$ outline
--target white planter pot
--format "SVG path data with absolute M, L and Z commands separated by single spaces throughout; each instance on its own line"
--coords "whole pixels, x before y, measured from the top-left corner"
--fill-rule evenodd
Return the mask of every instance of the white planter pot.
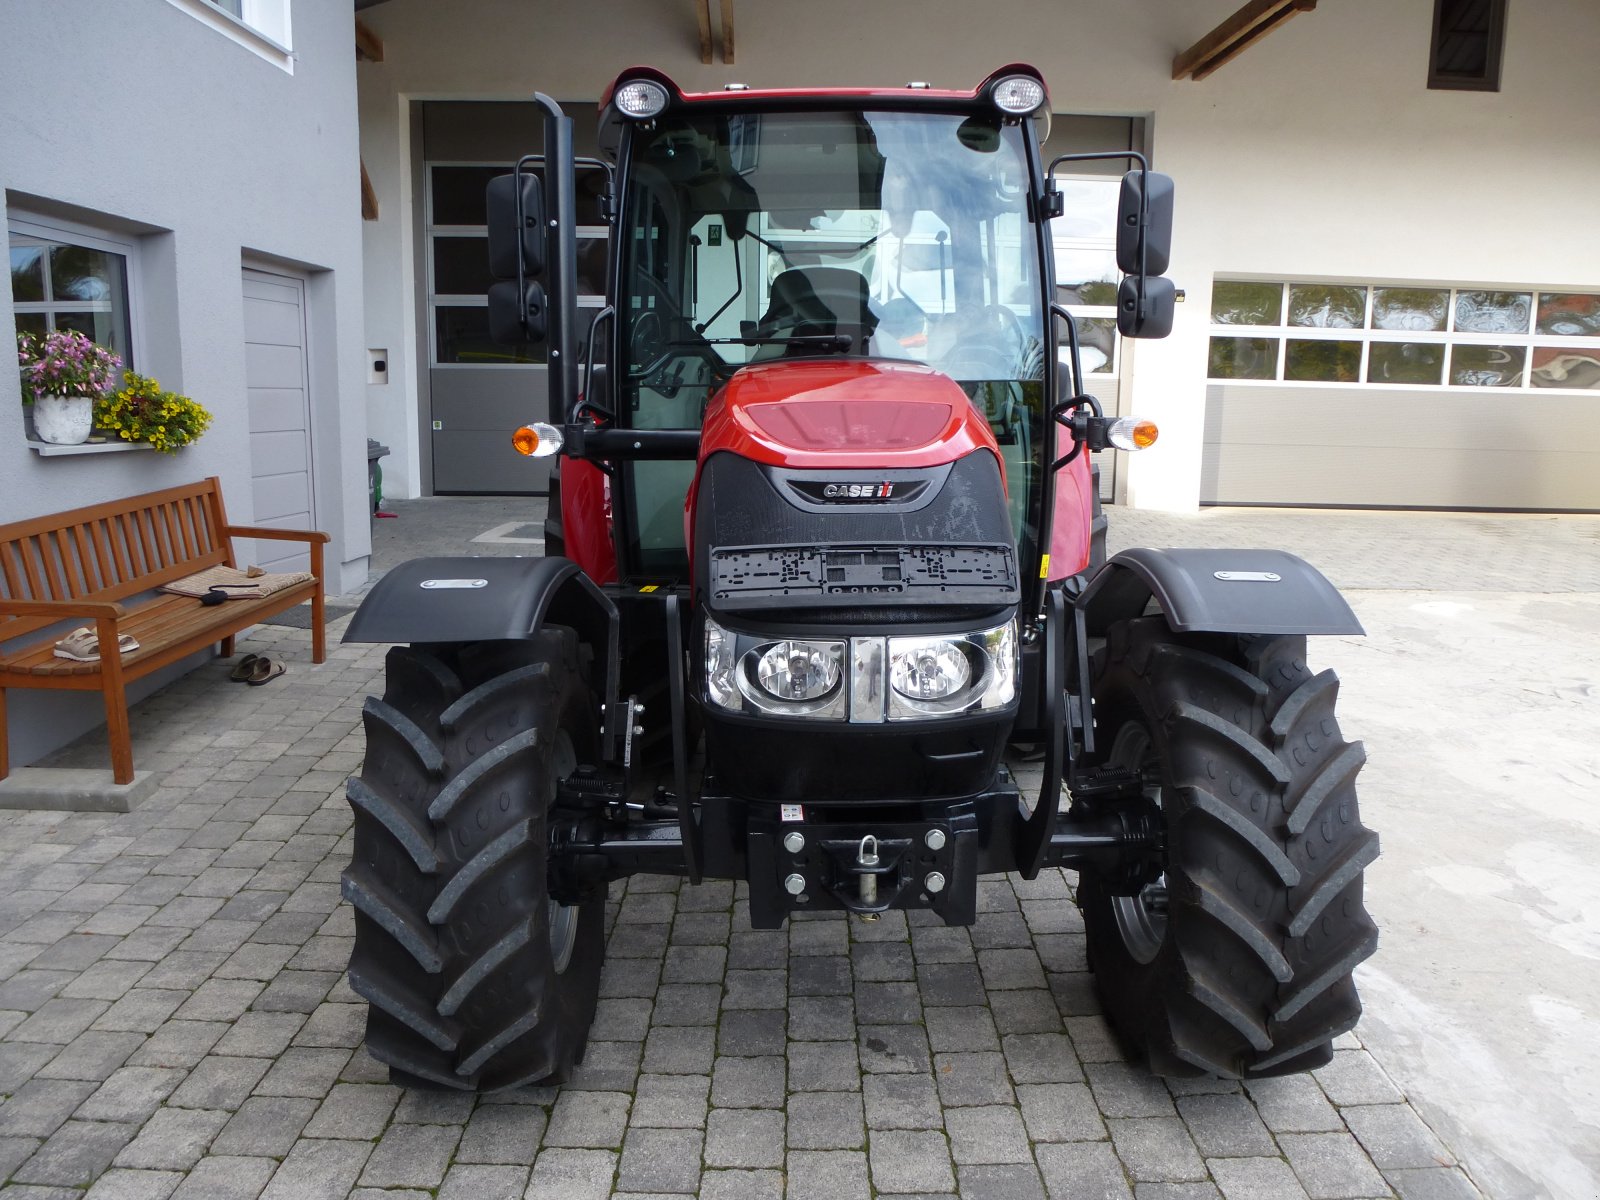
M 85 395 L 71 396 L 38 396 L 33 403 L 34 428 L 39 438 L 48 443 L 63 445 L 83 444 L 88 438 L 92 429 L 93 398 Z

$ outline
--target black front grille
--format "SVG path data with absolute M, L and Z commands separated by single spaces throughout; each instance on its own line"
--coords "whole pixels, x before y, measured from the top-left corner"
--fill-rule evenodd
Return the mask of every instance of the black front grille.
M 997 608 L 1018 603 L 1019 591 L 1013 546 L 1005 544 L 984 546 L 798 546 L 718 548 L 711 551 L 707 592 L 714 606 L 725 609 L 795 606 L 825 598 L 847 598 L 859 605 L 929 602 Z

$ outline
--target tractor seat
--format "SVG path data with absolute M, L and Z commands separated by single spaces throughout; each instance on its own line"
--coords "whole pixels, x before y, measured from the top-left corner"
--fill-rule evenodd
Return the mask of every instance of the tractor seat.
M 757 337 L 846 335 L 852 338 L 851 354 L 864 354 L 879 320 L 871 309 L 867 280 L 860 273 L 846 268 L 805 267 L 786 270 L 774 279 L 767 310 L 755 328 Z M 813 347 L 799 345 L 782 349 L 783 357 L 802 356 L 818 353 Z

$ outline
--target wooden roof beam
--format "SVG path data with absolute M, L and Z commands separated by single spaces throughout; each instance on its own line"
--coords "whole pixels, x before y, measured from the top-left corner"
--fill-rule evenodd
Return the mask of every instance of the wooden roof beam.
M 355 45 L 357 61 L 384 62 L 384 43 L 364 22 L 360 17 L 355 17 Z
M 1199 81 L 1242 53 L 1272 30 L 1302 11 L 1315 10 L 1317 0 L 1251 0 L 1192 46 L 1175 57 L 1172 69 L 1172 79 Z
M 694 0 L 698 27 L 700 57 L 702 64 L 711 64 L 713 60 L 713 48 L 709 6 L 710 0 Z

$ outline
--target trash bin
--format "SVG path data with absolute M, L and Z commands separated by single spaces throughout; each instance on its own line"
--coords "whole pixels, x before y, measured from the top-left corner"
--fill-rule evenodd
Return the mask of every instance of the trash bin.
M 375 515 L 380 509 L 382 498 L 382 471 L 378 460 L 390 453 L 390 449 L 369 437 L 367 441 L 367 453 L 370 511 Z

